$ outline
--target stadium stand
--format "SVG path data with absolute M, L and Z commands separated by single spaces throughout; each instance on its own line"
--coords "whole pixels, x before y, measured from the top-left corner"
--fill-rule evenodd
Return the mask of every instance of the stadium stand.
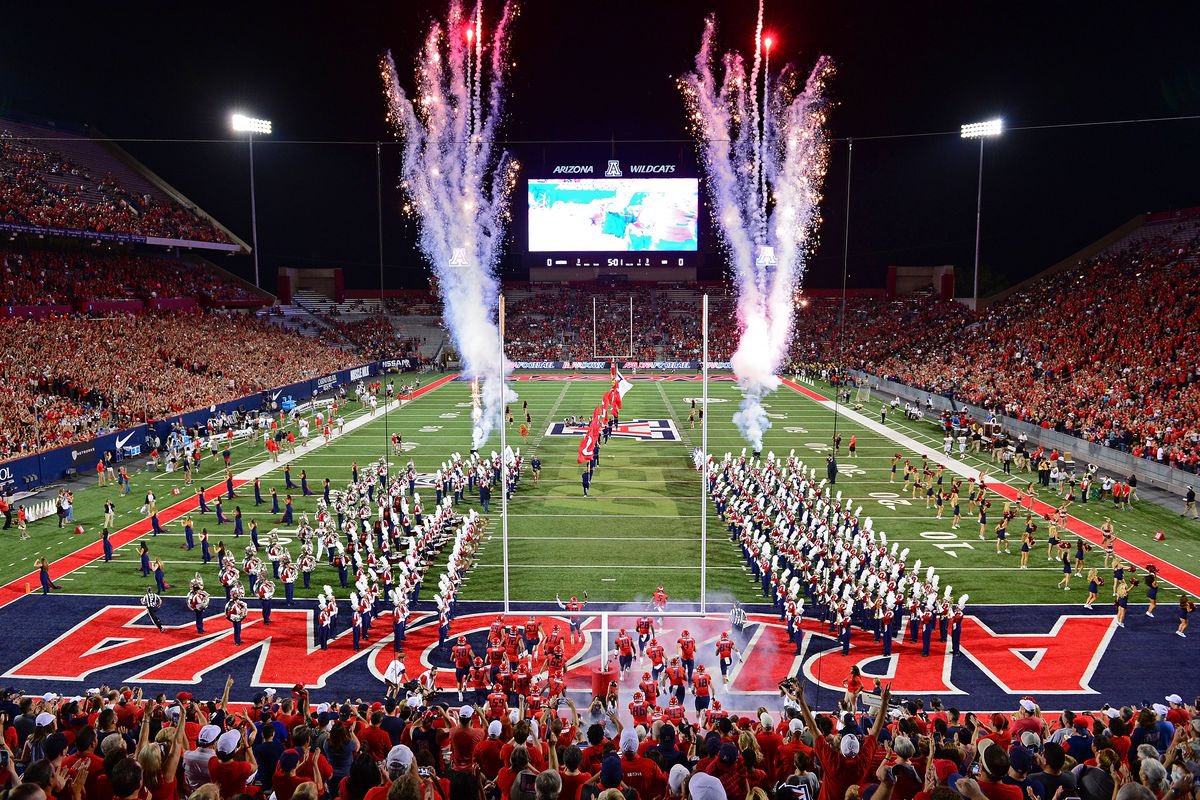
M 112 252 L 90 247 L 47 249 L 11 245 L 0 248 L 0 305 L 70 305 L 79 307 L 90 301 L 136 299 L 145 301 L 168 298 L 192 298 L 207 305 L 260 304 L 267 302 L 268 296 L 202 260 L 132 252 Z
M 1045 714 L 1029 697 L 1013 713 L 971 713 L 916 699 L 890 705 L 888 695 L 874 696 L 874 717 L 841 709 L 827 714 L 812 710 L 791 685 L 749 717 L 712 708 L 703 724 L 638 700 L 629 704 L 637 726 L 615 722 L 626 710 L 600 696 L 582 710 L 557 704 L 557 696 L 534 695 L 547 708 L 511 710 L 507 694 L 498 691 L 479 705 L 437 706 L 415 679 L 400 686 L 402 700 L 317 703 L 300 684 L 288 695 L 261 694 L 252 706 L 220 700 L 200 701 L 187 692 L 143 700 L 130 686 L 28 696 L 9 688 L 0 708 L 14 723 L 5 726 L 3 749 L 9 754 L 0 782 L 16 798 L 71 797 L 77 800 L 152 796 L 158 800 L 246 798 L 496 798 L 500 800 L 668 800 L 817 799 L 853 798 L 1007 800 L 1076 796 L 1083 800 L 1192 800 L 1200 758 L 1194 743 L 1197 709 L 1177 695 L 1143 707 Z
M 96 319 L 77 317 L 10 320 L 0 373 L 0 457 L 12 457 L 92 438 L 100 433 L 226 401 L 361 363 L 362 358 L 346 350 L 318 343 L 245 314 L 196 311 L 188 313 L 122 315 Z
M 1200 274 L 1200 221 L 1193 218 L 1150 223 L 1082 264 L 1036 281 L 981 314 L 976 324 L 913 324 L 905 328 L 893 317 L 875 318 L 875 327 L 896 331 L 890 348 L 884 343 L 855 352 L 854 366 L 932 393 L 954 392 L 957 398 L 1003 414 L 1191 471 L 1200 463 L 1200 373 L 1197 369 L 1200 304 L 1185 287 L 1193 286 Z
M 139 170 L 110 143 L 54 128 L 0 118 L 0 222 L 99 233 L 157 237 L 202 242 L 232 242 L 231 235 L 166 192 L 165 186 Z

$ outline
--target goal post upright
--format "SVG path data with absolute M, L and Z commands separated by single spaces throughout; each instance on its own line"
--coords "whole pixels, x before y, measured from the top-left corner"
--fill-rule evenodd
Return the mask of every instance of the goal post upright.
M 700 576 L 700 614 L 706 613 L 707 563 L 707 505 L 708 443 L 707 436 L 709 416 L 707 412 L 709 352 L 708 343 L 708 296 L 706 292 L 702 297 L 702 397 L 701 412 L 702 416 L 701 431 L 701 493 L 700 516 L 701 541 Z

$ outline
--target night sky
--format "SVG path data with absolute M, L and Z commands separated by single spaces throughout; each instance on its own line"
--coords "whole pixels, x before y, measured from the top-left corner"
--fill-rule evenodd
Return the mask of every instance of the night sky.
M 1006 283 L 1036 273 L 1141 211 L 1200 205 L 1200 120 L 1122 126 L 1018 131 L 1025 126 L 1200 114 L 1200 63 L 1194 41 L 1200 18 L 1196 3 L 819 3 L 767 0 L 767 26 L 776 39 L 773 66 L 786 58 L 807 69 L 820 52 L 836 59 L 831 134 L 855 139 L 851 190 L 850 285 L 881 286 L 887 264 L 956 264 L 962 277 L 972 264 L 978 147 L 956 135 L 960 123 L 1001 116 L 1010 131 L 985 147 L 983 264 Z M 114 138 L 175 140 L 126 143 L 127 150 L 248 241 L 251 236 L 246 142 L 231 141 L 227 118 L 234 109 L 273 120 L 274 136 L 255 143 L 260 251 L 269 288 L 276 266 L 345 266 L 350 287 L 377 287 L 375 140 L 389 141 L 376 61 L 390 47 L 405 77 L 431 16 L 444 14 L 444 3 L 124 3 L 13 3 L 0 30 L 0 112 L 19 112 L 71 125 L 90 124 Z M 694 158 L 691 144 L 634 145 L 620 140 L 685 140 L 685 115 L 673 79 L 691 66 L 706 13 L 717 13 L 722 47 L 751 48 L 755 6 L 728 0 L 527 0 L 515 26 L 509 119 L 502 132 L 526 164 L 572 151 L 559 140 L 617 140 L 617 154 Z M 846 145 L 835 144 L 825 195 L 820 243 L 806 282 L 814 287 L 840 285 L 846 180 Z M 413 227 L 398 216 L 393 147 L 385 149 L 385 285 L 422 285 L 427 271 L 413 244 Z M 514 230 L 504 274 L 521 279 L 523 234 Z M 720 275 L 719 253 L 710 238 L 707 275 Z M 249 258 L 220 262 L 248 276 Z M 498 15 L 499 5 L 487 0 L 484 26 Z

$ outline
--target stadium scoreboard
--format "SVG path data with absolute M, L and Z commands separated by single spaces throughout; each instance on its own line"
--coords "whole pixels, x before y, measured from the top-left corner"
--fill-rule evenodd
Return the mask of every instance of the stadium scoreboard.
M 619 159 L 591 160 L 578 159 L 571 163 L 550 163 L 525 179 L 525 261 L 533 279 L 550 279 L 589 270 L 599 276 L 633 270 L 644 275 L 647 270 L 676 273 L 680 270 L 694 272 L 699 263 L 701 248 L 701 181 L 688 166 L 676 163 L 649 163 Z

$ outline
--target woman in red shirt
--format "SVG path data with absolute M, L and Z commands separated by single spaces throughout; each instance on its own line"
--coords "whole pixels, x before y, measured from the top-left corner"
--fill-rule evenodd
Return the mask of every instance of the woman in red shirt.
M 853 711 L 857 711 L 857 707 L 858 697 L 862 690 L 863 686 L 859 666 L 851 666 L 849 676 L 842 683 L 846 689 L 844 700 L 846 707 Z
M 147 742 L 151 713 L 145 713 L 143 719 L 138 749 L 138 761 L 143 771 L 143 784 L 150 793 L 152 800 L 176 800 L 179 796 L 177 780 L 178 770 L 182 755 L 187 746 L 185 725 L 180 722 L 176 723 L 170 743 L 166 745 L 165 753 L 162 745 L 157 742 Z

